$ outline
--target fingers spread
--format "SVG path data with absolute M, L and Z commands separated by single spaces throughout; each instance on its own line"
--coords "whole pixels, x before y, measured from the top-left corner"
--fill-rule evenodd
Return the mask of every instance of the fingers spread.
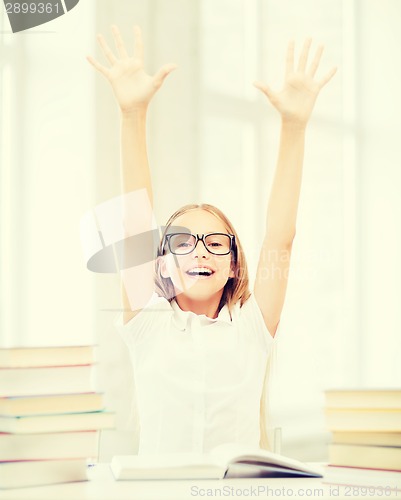
M 293 40 L 289 42 L 287 50 L 286 65 L 286 74 L 287 76 L 292 73 L 293 73 L 294 69 L 294 42 Z
M 134 48 L 134 58 L 137 58 L 143 61 L 144 54 L 143 51 L 143 46 L 141 30 L 139 26 L 134 26 L 134 35 L 135 39 Z
M 337 71 L 337 67 L 333 67 L 320 81 L 319 84 L 320 88 L 321 88 L 329 82 L 336 72 Z
M 316 72 L 319 65 L 322 54 L 324 49 L 324 45 L 319 45 L 314 58 L 310 66 L 308 73 L 309 76 L 313 78 Z
M 103 74 L 103 75 L 108 76 L 109 72 L 108 68 L 107 68 L 99 63 L 94 59 L 90 56 L 87 56 L 87 58 L 88 62 L 94 66 L 95 68 L 96 69 Z
M 111 50 L 108 45 L 103 36 L 104 35 L 98 34 L 97 39 L 102 50 L 104 54 L 110 63 L 110 64 L 114 64 L 116 62 L 116 58 Z
M 126 50 L 125 46 L 120 33 L 116 25 L 112 25 L 112 32 L 117 50 L 117 51 L 121 58 L 128 58 L 128 54 Z
M 298 71 L 300 72 L 304 72 L 306 67 L 309 51 L 311 43 L 311 38 L 307 38 L 304 43 L 302 51 L 300 57 L 298 65 Z

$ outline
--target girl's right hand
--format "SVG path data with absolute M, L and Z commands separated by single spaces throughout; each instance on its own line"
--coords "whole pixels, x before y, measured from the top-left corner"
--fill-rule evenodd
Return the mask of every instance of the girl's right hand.
M 135 40 L 134 53 L 131 58 L 128 54 L 120 33 L 116 25 L 112 25 L 112 31 L 118 55 L 117 58 L 108 45 L 103 36 L 99 34 L 97 38 L 101 48 L 104 54 L 110 63 L 111 67 L 106 67 L 98 62 L 90 56 L 86 58 L 93 66 L 107 78 L 112 86 L 116 99 L 123 114 L 128 114 L 136 110 L 146 108 L 153 96 L 162 85 L 167 75 L 177 67 L 174 63 L 165 65 L 159 69 L 153 77 L 144 71 L 143 64 L 143 47 L 140 27 L 136 26 L 134 28 Z

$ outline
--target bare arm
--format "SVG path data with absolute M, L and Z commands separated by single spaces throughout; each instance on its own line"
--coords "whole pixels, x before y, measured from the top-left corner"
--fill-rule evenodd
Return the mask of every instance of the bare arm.
M 121 189 L 122 193 L 129 193 L 133 191 L 145 188 L 152 206 L 153 206 L 153 195 L 150 170 L 148 160 L 146 138 L 146 129 L 147 107 L 134 110 L 129 114 L 125 113 L 121 113 Z
M 263 92 L 281 115 L 281 136 L 277 164 L 267 210 L 265 234 L 257 270 L 254 290 L 255 296 L 270 334 L 274 337 L 281 315 L 286 293 L 291 256 L 292 245 L 296 230 L 296 222 L 301 185 L 306 127 L 319 92 L 335 73 L 335 67 L 320 81 L 314 80 L 323 50 L 322 45 L 318 49 L 314 59 L 307 70 L 307 63 L 311 39 L 305 42 L 296 70 L 294 66 L 294 44 L 290 43 L 288 48 L 285 81 L 283 89 L 279 92 L 274 92 L 266 85 L 257 81 L 254 85 Z
M 104 66 L 91 57 L 87 59 L 98 71 L 104 75 L 111 85 L 120 110 L 121 122 L 121 190 L 123 195 L 145 189 L 151 206 L 153 206 L 153 196 L 150 170 L 148 160 L 146 138 L 146 121 L 148 105 L 168 74 L 177 66 L 173 64 L 164 65 L 153 77 L 144 71 L 143 46 L 141 32 L 138 26 L 134 26 L 135 44 L 133 56 L 129 56 L 117 26 L 113 26 L 112 31 L 116 48 L 117 56 L 113 53 L 102 35 L 98 35 L 98 41 L 105 56 L 110 63 L 110 67 Z M 124 312 L 124 323 L 130 320 L 138 311 L 132 308 L 125 285 L 122 285 L 122 297 Z M 131 214 L 128 207 L 123 204 L 123 221 L 127 236 L 130 234 L 135 214 Z M 144 290 L 150 290 L 153 279 L 153 274 L 149 273 L 145 278 L 140 274 L 141 282 L 137 284 Z M 136 273 L 133 269 L 121 272 L 126 275 Z M 143 278 L 146 282 L 146 286 L 144 286 Z

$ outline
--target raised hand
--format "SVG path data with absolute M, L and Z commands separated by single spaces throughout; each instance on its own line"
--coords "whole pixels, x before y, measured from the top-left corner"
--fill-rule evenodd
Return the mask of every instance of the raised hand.
M 307 69 L 309 52 L 312 39 L 307 39 L 304 44 L 298 63 L 297 68 L 294 67 L 294 42 L 289 42 L 287 53 L 285 77 L 284 85 L 281 91 L 275 92 L 267 85 L 259 81 L 254 82 L 254 86 L 261 90 L 268 98 L 273 106 L 278 110 L 284 122 L 291 122 L 306 125 L 312 112 L 317 97 L 320 91 L 329 81 L 334 75 L 336 71 L 335 67 L 330 70 L 322 79 L 315 79 L 315 75 L 318 68 L 324 47 L 320 45 L 311 64 Z
M 140 108 L 146 108 L 153 96 L 162 85 L 167 75 L 177 67 L 175 64 L 167 64 L 163 66 L 152 76 L 146 73 L 144 69 L 143 50 L 141 31 L 138 26 L 134 26 L 135 43 L 133 56 L 129 55 L 117 26 L 113 25 L 112 32 L 116 47 L 117 56 L 114 54 L 101 34 L 96 37 L 105 56 L 110 63 L 110 67 L 104 66 L 90 56 L 86 58 L 95 68 L 107 78 L 112 86 L 117 101 L 123 113 L 128 113 Z

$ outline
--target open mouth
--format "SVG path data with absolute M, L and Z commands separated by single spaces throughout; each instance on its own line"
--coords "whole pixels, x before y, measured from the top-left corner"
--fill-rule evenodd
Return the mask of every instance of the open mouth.
M 197 267 L 190 269 L 186 272 L 189 276 L 196 277 L 202 276 L 204 277 L 208 277 L 215 273 L 214 272 L 213 270 L 207 267 Z

